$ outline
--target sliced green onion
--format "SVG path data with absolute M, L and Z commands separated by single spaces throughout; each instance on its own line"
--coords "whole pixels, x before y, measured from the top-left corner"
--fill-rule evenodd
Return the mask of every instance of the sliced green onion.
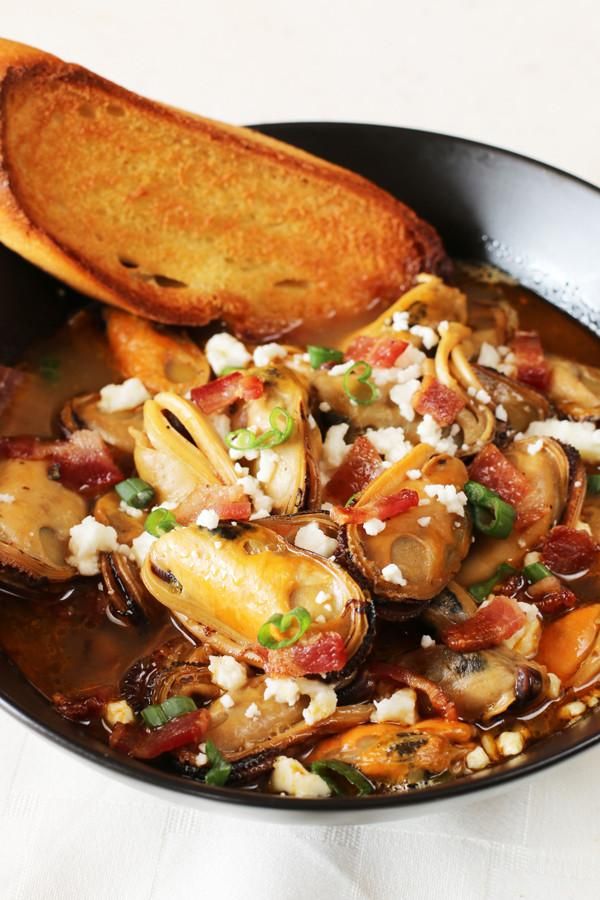
M 144 524 L 144 530 L 157 538 L 167 533 L 177 526 L 177 521 L 172 511 L 159 507 L 151 512 L 147 517 Z
M 597 474 L 588 475 L 587 480 L 587 493 L 592 494 L 600 494 L 600 474 L 596 473 Z
M 205 783 L 216 786 L 223 786 L 227 781 L 231 773 L 232 765 L 226 761 L 213 742 L 208 739 L 205 746 L 205 752 L 211 767 L 205 777 Z
M 485 581 L 472 585 L 468 589 L 469 592 L 478 603 L 483 602 L 493 590 L 496 585 L 502 582 L 509 576 L 515 574 L 517 570 L 507 563 L 502 563 L 491 577 Z
M 269 649 L 280 649 L 291 646 L 297 642 L 307 630 L 312 621 L 310 613 L 304 608 L 299 606 L 284 614 L 274 614 L 260 628 L 258 634 L 258 642 L 263 646 Z M 272 635 L 272 626 L 275 626 L 282 635 L 294 625 L 296 625 L 296 631 L 291 637 L 278 640 Z
M 352 507 L 358 500 L 362 492 L 359 491 L 352 494 L 345 503 L 344 506 L 346 508 Z
M 39 365 L 39 371 L 42 378 L 50 384 L 56 384 L 60 377 L 60 360 L 55 357 L 51 357 L 47 356 L 42 358 Z
M 115 489 L 117 493 L 126 504 L 137 509 L 143 509 L 148 507 L 151 503 L 155 494 L 154 490 L 150 484 L 139 478 L 133 477 L 116 484 Z
M 235 372 L 239 372 L 244 371 L 242 368 L 234 366 L 227 366 L 219 372 L 217 377 L 223 377 L 227 375 Z
M 552 575 L 551 571 L 546 566 L 538 562 L 536 562 L 524 567 L 523 573 L 528 582 L 532 584 Z
M 368 363 L 363 360 L 359 360 L 350 367 L 345 373 L 343 377 L 343 385 L 344 391 L 352 403 L 359 405 L 369 405 L 378 397 L 379 393 L 377 388 L 369 379 L 372 373 L 372 368 Z M 360 387 L 358 393 L 353 389 L 350 378 L 355 378 L 359 385 L 367 389 L 366 396 L 364 391 Z
M 307 351 L 312 369 L 318 369 L 325 363 L 330 362 L 339 363 L 343 361 L 344 355 L 342 351 L 336 349 L 315 345 L 307 345 Z
M 471 509 L 475 526 L 481 533 L 494 538 L 501 539 L 508 537 L 512 530 L 516 516 L 515 508 L 501 499 L 498 494 L 475 481 L 468 481 L 464 486 L 464 491 L 471 505 Z
M 345 793 L 331 776 L 330 772 L 342 777 L 356 789 L 357 795 L 362 796 L 372 793 L 374 790 L 374 785 L 366 776 L 353 766 L 338 760 L 327 759 L 315 761 L 310 764 L 311 771 L 321 777 L 335 794 L 341 794 Z
M 269 421 L 271 428 L 262 434 L 258 435 L 246 428 L 237 429 L 228 433 L 225 439 L 226 444 L 232 449 L 241 452 L 252 450 L 270 449 L 287 441 L 292 434 L 294 421 L 290 413 L 282 407 L 274 407 L 270 414 Z
M 147 725 L 153 728 L 162 726 L 172 719 L 193 711 L 198 708 L 192 698 L 184 696 L 173 696 L 159 704 L 150 705 L 141 711 L 141 715 Z

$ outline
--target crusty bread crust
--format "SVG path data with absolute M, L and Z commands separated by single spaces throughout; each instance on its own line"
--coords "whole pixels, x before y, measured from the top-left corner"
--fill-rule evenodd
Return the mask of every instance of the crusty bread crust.
M 313 324 L 336 316 L 351 317 L 380 302 L 389 302 L 409 286 L 420 271 L 441 272 L 448 263 L 439 236 L 410 209 L 362 177 L 251 130 L 218 123 L 142 98 L 80 67 L 21 44 L 0 40 L 0 241 L 85 294 L 158 321 L 199 326 L 219 317 L 243 337 L 261 339 L 281 335 L 307 320 Z

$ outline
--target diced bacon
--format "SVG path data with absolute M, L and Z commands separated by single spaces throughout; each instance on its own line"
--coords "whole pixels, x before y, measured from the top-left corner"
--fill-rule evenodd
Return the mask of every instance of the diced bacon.
M 349 346 L 345 352 L 345 359 L 362 360 L 375 367 L 384 368 L 393 367 L 399 357 L 408 347 L 408 342 L 384 337 L 377 338 L 364 336 L 358 336 Z
M 179 523 L 185 525 L 194 523 L 202 510 L 209 509 L 214 510 L 222 520 L 245 520 L 249 519 L 252 509 L 250 501 L 244 494 L 242 486 L 237 484 L 199 487 L 184 499 L 174 511 L 174 515 Z
M 326 498 L 330 502 L 342 505 L 352 496 L 361 491 L 378 475 L 381 468 L 381 457 L 369 439 L 364 436 L 359 436 L 354 443 L 340 466 L 336 469 L 326 487 Z
M 111 486 L 123 480 L 123 474 L 114 461 L 106 445 L 98 433 L 90 430 L 75 431 L 66 441 L 50 441 L 27 436 L 21 437 L 0 437 L 0 458 L 15 458 L 37 460 L 45 460 L 57 466 L 57 478 L 68 488 L 86 493 L 94 493 Z
M 469 469 L 470 478 L 495 492 L 506 502 L 518 509 L 519 505 L 531 490 L 531 486 L 524 475 L 516 468 L 494 444 L 487 444 L 476 456 Z
M 24 379 L 24 373 L 16 369 L 3 366 L 0 366 L 0 415 L 4 413 L 12 401 L 15 393 L 17 389 Z
M 268 675 L 276 677 L 299 677 L 311 674 L 325 674 L 331 672 L 337 672 L 343 669 L 347 663 L 347 653 L 343 638 L 339 633 L 331 631 L 325 631 L 318 634 L 314 639 L 278 650 L 269 650 L 265 664 L 265 670 Z
M 438 424 L 443 427 L 453 424 L 457 415 L 466 405 L 466 401 L 461 395 L 444 385 L 433 376 L 428 376 L 424 380 L 422 389 L 416 394 L 413 404 L 416 411 L 423 416 L 429 413 Z
M 409 669 L 399 665 L 381 662 L 383 663 L 372 663 L 369 667 L 369 673 L 377 678 L 385 679 L 405 685 L 423 693 L 427 696 L 431 708 L 442 717 L 449 720 L 457 720 L 457 711 L 454 703 L 440 686 L 426 677 L 413 672 Z
M 331 517 L 339 524 L 362 524 L 372 518 L 384 521 L 401 514 L 414 507 L 418 506 L 419 496 L 417 492 L 411 489 L 402 489 L 396 493 L 376 500 L 363 506 L 335 507 L 331 510 Z
M 210 728 L 211 718 L 207 709 L 199 709 L 172 719 L 164 725 L 154 729 L 148 729 L 138 724 L 116 724 L 109 738 L 109 743 L 112 749 L 138 759 L 153 759 L 164 753 L 189 745 L 198 745 L 203 739 Z
M 480 650 L 496 646 L 513 635 L 525 624 L 527 617 L 525 613 L 514 599 L 500 595 L 495 595 L 489 604 L 481 608 L 471 617 L 447 629 L 442 636 L 443 642 L 454 651 L 465 652 Z
M 52 695 L 52 704 L 60 715 L 69 720 L 83 722 L 99 717 L 102 713 L 106 703 L 115 699 L 117 695 L 113 686 L 101 685 L 83 693 L 68 695 L 58 692 Z
M 550 370 L 546 361 L 540 339 L 536 332 L 517 331 L 513 340 L 512 348 L 515 355 L 517 370 L 517 379 L 541 391 L 546 391 L 549 385 L 550 377 Z
M 560 575 L 571 575 L 588 570 L 592 565 L 600 549 L 588 532 L 560 525 L 553 528 L 544 543 L 542 551 L 542 562 L 554 573 Z
M 550 592 L 544 595 L 540 598 L 535 598 L 535 603 L 539 611 L 544 615 L 550 615 L 572 609 L 577 605 L 578 600 L 575 594 L 569 588 L 562 588 L 558 591 Z
M 242 372 L 233 372 L 192 390 L 190 395 L 194 403 L 206 414 L 211 414 L 221 412 L 238 400 L 250 401 L 261 396 L 264 391 L 264 385 L 261 379 L 254 375 L 246 374 Z

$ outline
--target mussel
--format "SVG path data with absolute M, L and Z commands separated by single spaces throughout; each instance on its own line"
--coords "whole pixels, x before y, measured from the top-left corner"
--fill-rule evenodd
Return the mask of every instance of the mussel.
M 136 624 L 149 621 L 157 611 L 162 609 L 148 592 L 140 578 L 139 569 L 129 558 L 122 553 L 116 552 L 101 553 L 99 564 L 100 571 L 110 612 L 119 622 Z
M 130 432 L 130 428 L 141 429 L 143 421 L 141 408 L 108 413 L 103 411 L 98 405 L 100 398 L 99 393 L 91 393 L 77 396 L 66 403 L 61 412 L 60 417 L 61 426 L 64 433 L 69 435 L 80 429 L 87 429 L 98 432 L 106 443 L 125 453 L 132 454 L 134 447 L 134 441 Z
M 600 421 L 600 369 L 592 366 L 548 354 L 546 359 L 549 366 L 551 375 L 548 393 L 555 407 L 565 416 L 571 419 Z
M 101 496 L 94 505 L 94 517 L 103 524 L 114 528 L 117 533 L 118 543 L 123 544 L 129 544 L 144 531 L 144 520 L 146 513 L 142 510 L 127 508 L 116 492 L 111 490 Z
M 33 577 L 46 578 L 52 581 L 67 580 L 76 574 L 75 569 L 67 562 L 69 535 L 70 529 L 81 521 L 86 516 L 87 506 L 82 497 L 48 476 L 48 463 L 43 461 L 7 459 L 0 462 L 0 562 Z
M 133 709 L 138 712 L 148 705 L 161 703 L 172 696 L 190 696 L 200 705 L 213 700 L 222 694 L 222 689 L 213 683 L 209 667 L 209 658 L 207 650 L 201 646 L 197 646 L 180 637 L 169 641 L 159 646 L 149 655 L 137 660 L 127 671 L 121 680 L 120 689 L 121 693 Z
M 153 544 L 142 569 L 142 578 L 147 588 L 154 597 L 173 611 L 181 623 L 199 640 L 221 653 L 229 654 L 259 668 L 264 668 L 265 658 L 256 642 L 259 629 L 273 614 L 284 614 L 298 606 L 304 607 L 313 619 L 307 637 L 322 631 L 337 631 L 344 640 L 348 664 L 343 673 L 326 673 L 341 678 L 355 670 L 370 648 L 372 637 L 372 604 L 370 599 L 343 569 L 327 559 L 294 547 L 278 534 L 258 523 L 223 523 L 213 531 L 197 526 L 177 528 L 162 537 Z
M 551 407 L 546 397 L 531 387 L 521 382 L 516 381 L 492 369 L 475 364 L 474 369 L 485 391 L 490 395 L 493 406 L 495 410 L 502 406 L 505 415 L 498 417 L 497 428 L 497 436 L 505 439 L 509 436 L 526 431 L 529 425 L 533 421 L 546 419 L 550 415 Z
M 471 525 L 468 513 L 460 495 L 468 477 L 464 463 L 445 454 L 437 454 L 428 444 L 420 444 L 368 485 L 356 505 L 357 509 L 392 495 L 403 489 L 417 491 L 420 504 L 387 521 L 384 530 L 370 537 L 362 525 L 350 524 L 342 526 L 341 538 L 351 566 L 369 586 L 376 598 L 395 601 L 424 601 L 434 597 L 457 572 L 470 547 Z M 398 567 L 401 575 L 394 581 L 386 580 L 382 571 L 392 564 Z M 456 511 L 450 511 L 439 499 L 446 490 L 453 495 Z
M 537 660 L 560 678 L 565 687 L 582 688 L 593 683 L 600 673 L 600 603 L 594 603 L 573 610 L 550 622 L 545 623 L 537 656 Z

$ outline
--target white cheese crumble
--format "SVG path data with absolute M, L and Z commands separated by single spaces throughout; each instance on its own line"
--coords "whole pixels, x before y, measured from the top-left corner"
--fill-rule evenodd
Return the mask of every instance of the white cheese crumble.
M 330 412 L 332 407 L 331 406 L 327 401 L 321 401 L 319 404 L 319 409 L 320 411 L 325 413 Z
M 219 698 L 222 705 L 225 709 L 231 709 L 236 703 L 229 693 L 225 693 Z
M 417 702 L 416 692 L 410 688 L 402 688 L 393 693 L 391 697 L 383 699 L 379 701 L 375 700 L 375 711 L 371 714 L 370 721 L 374 723 L 391 722 L 395 722 L 402 725 L 412 725 L 416 723 L 418 716 L 417 717 L 416 700 Z
M 524 748 L 524 740 L 522 734 L 517 731 L 504 731 L 496 738 L 496 746 L 501 755 L 505 757 L 515 756 L 522 752 Z
M 97 404 L 100 411 L 106 413 L 111 413 L 133 409 L 139 406 L 149 399 L 150 395 L 146 388 L 139 378 L 129 378 L 121 384 L 109 384 L 100 389 L 100 399 Z
M 442 320 L 437 327 L 438 332 L 441 337 L 447 333 L 449 329 L 449 322 L 446 320 Z
M 253 719 L 260 717 L 261 714 L 258 706 L 254 701 L 246 709 L 244 714 L 246 718 Z
M 250 518 L 260 518 L 270 514 L 273 506 L 273 501 L 262 489 L 257 478 L 247 474 L 237 479 L 238 484 L 242 487 L 244 494 L 250 498 L 252 503 L 255 515 Z
M 390 426 L 389 427 L 377 429 L 368 429 L 366 436 L 374 446 L 378 453 L 384 457 L 386 461 L 393 464 L 401 459 L 412 449 L 412 445 L 405 438 L 405 433 L 403 428 Z
M 421 477 L 422 473 L 420 469 L 411 469 L 406 472 L 407 479 L 412 480 L 417 480 Z
M 409 314 L 406 310 L 402 312 L 394 312 L 392 316 L 392 329 L 395 331 L 401 331 L 405 332 L 409 330 Z
M 145 531 L 132 540 L 132 551 L 134 559 L 140 568 L 143 564 L 149 552 L 152 545 L 158 538 Z
M 426 414 L 421 422 L 417 425 L 417 433 L 421 441 L 430 445 L 439 453 L 446 453 L 454 457 L 458 447 L 452 437 L 443 437 L 441 429 L 430 414 Z
M 196 518 L 196 524 L 213 531 L 219 525 L 219 514 L 213 509 L 203 509 Z
M 14 502 L 15 500 L 15 496 L 9 493 L 0 493 L 0 502 L 7 503 L 9 504 Z
M 572 446 L 579 451 L 583 459 L 588 462 L 600 462 L 600 429 L 596 428 L 593 422 L 573 422 L 551 418 L 545 420 L 531 422 L 524 434 L 517 437 L 544 436 L 555 438 Z
M 76 568 L 81 575 L 88 576 L 99 574 L 99 564 L 98 557 L 100 552 L 113 552 L 119 549 L 116 530 L 111 526 L 107 526 L 98 522 L 93 516 L 89 515 L 81 522 L 70 529 L 69 551 L 70 555 L 67 559 L 68 563 Z
M 322 682 L 304 678 L 290 679 L 279 679 L 265 678 L 264 700 L 273 699 L 277 702 L 293 706 L 303 694 L 310 698 L 309 704 L 303 711 L 303 717 L 309 726 L 328 717 L 334 713 L 337 706 L 337 696 L 335 690 Z
M 394 563 L 390 563 L 383 568 L 381 574 L 385 581 L 401 586 L 405 586 L 407 582 L 398 566 Z
M 348 423 L 341 423 L 332 426 L 328 429 L 323 443 L 322 454 L 322 461 L 326 472 L 330 473 L 340 466 L 351 447 L 351 444 L 346 444 L 344 439 L 349 429 Z
M 319 775 L 310 772 L 296 759 L 284 756 L 280 756 L 275 759 L 270 783 L 272 788 L 275 792 L 301 798 L 325 798 L 331 796 L 331 791 L 328 785 Z
M 363 527 L 366 534 L 370 536 L 374 536 L 380 533 L 384 530 L 386 526 L 386 522 L 381 520 L 377 518 L 372 518 L 364 522 Z
M 295 679 L 271 678 L 267 677 L 265 681 L 264 700 L 272 699 L 281 704 L 286 703 L 289 707 L 293 706 L 298 702 L 300 695 L 299 687 Z
M 436 645 L 436 641 L 429 635 L 424 634 L 421 638 L 420 644 L 423 649 L 427 649 Z
M 346 360 L 341 363 L 334 366 L 326 370 L 329 375 L 333 377 L 338 377 L 343 375 L 347 372 L 354 366 L 355 362 L 354 360 Z
M 414 396 L 421 387 L 421 382 L 416 379 L 412 378 L 404 383 L 394 385 L 390 391 L 390 400 L 398 406 L 400 414 L 408 421 L 412 422 L 415 417 L 415 411 L 413 405 L 413 400 Z
M 281 460 L 280 454 L 269 448 L 261 449 L 259 460 L 258 468 L 256 473 L 256 477 L 259 483 L 267 484 L 273 477 Z
M 507 412 L 505 408 L 502 404 L 498 404 L 495 409 L 495 416 L 498 421 L 504 422 L 508 421 L 508 416 Z
M 450 484 L 432 484 L 424 486 L 424 491 L 429 497 L 437 499 L 446 509 L 449 513 L 464 517 L 464 510 L 467 503 L 467 495 L 462 491 L 458 491 L 454 485 Z
M 321 556 L 328 557 L 332 555 L 337 549 L 337 540 L 328 536 L 324 533 L 316 522 L 311 522 L 298 529 L 294 541 L 295 546 L 302 549 L 311 551 Z
M 562 719 L 571 719 L 582 715 L 586 710 L 586 705 L 581 701 L 577 700 L 563 705 L 559 711 L 559 717 Z
M 413 325 L 409 330 L 411 334 L 420 338 L 421 338 L 423 345 L 427 350 L 431 349 L 437 345 L 439 341 L 438 336 L 431 326 Z
M 426 527 L 430 524 L 431 520 L 432 517 L 428 516 L 424 517 L 421 517 L 417 519 L 417 521 L 418 525 L 422 527 Z
M 226 656 L 209 656 L 209 664 L 208 668 L 211 675 L 212 682 L 226 691 L 236 690 L 244 686 L 247 681 L 247 672 L 245 666 L 240 663 L 232 656 L 224 655 Z
M 130 724 L 135 721 L 135 717 L 132 707 L 124 700 L 108 702 L 104 709 L 104 719 L 109 726 L 113 727 L 117 724 Z
M 129 516 L 133 518 L 138 519 L 145 515 L 145 511 L 141 509 L 136 508 L 127 504 L 125 500 L 121 500 L 119 504 L 119 509 L 123 512 Z
M 218 375 L 226 368 L 245 368 L 252 358 L 242 342 L 225 331 L 212 336 L 207 342 L 205 348 L 205 354 L 213 372 Z
M 500 355 L 495 347 L 487 342 L 484 341 L 481 345 L 479 355 L 476 364 L 490 368 L 497 369 L 501 359 Z
M 527 449 L 527 453 L 532 456 L 536 455 L 542 450 L 544 443 L 543 439 L 542 438 L 532 443 L 528 444 Z
M 483 747 L 479 746 L 470 751 L 465 758 L 465 763 L 468 768 L 473 771 L 478 771 L 486 768 L 490 763 L 490 759 Z
M 487 391 L 483 388 L 477 389 L 471 385 L 467 391 L 468 395 L 474 398 L 479 402 L 485 405 L 489 404 L 491 401 L 491 397 Z
M 260 367 L 264 367 L 268 366 L 276 360 L 284 359 L 287 355 L 287 349 L 281 345 L 273 342 L 259 346 L 254 350 L 253 359 L 255 366 Z
M 208 762 L 208 756 L 201 750 L 195 757 L 195 766 L 201 767 L 205 766 Z

